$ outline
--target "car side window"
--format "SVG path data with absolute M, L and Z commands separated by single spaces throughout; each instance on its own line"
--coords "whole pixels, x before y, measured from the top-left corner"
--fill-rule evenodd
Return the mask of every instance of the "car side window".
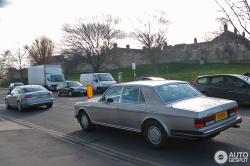
M 64 84 L 63 82 L 63 87 L 66 88 L 68 87 L 68 83 L 66 81 Z
M 136 104 L 140 103 L 139 102 L 139 95 L 140 89 L 139 87 L 127 86 L 129 87 L 124 87 L 122 94 L 121 101 L 121 103 Z
M 14 94 L 19 94 L 19 88 L 17 86 L 16 89 L 15 87 L 11 93 Z
M 119 101 L 121 94 L 122 87 L 121 86 L 118 86 L 110 88 L 103 98 L 102 97 L 102 101 L 105 101 L 109 98 L 113 99 L 114 104 L 115 103 L 119 103 Z
M 224 77 L 220 76 L 215 76 L 217 77 L 212 77 L 210 83 L 212 85 L 219 86 L 223 86 L 224 84 Z
M 25 93 L 24 90 L 19 88 L 18 90 L 18 94 L 24 94 Z
M 16 88 L 14 88 L 11 92 L 11 94 L 16 94 Z
M 208 77 L 202 77 L 204 78 L 199 78 L 197 82 L 199 84 L 208 84 Z
M 241 80 L 237 78 L 233 77 L 227 77 L 226 80 L 226 84 L 227 86 L 240 87 L 243 85 L 245 85 L 245 83 Z

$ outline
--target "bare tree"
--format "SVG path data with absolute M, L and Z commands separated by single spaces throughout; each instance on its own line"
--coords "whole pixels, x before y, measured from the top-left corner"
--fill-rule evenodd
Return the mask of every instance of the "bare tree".
M 159 62 L 159 56 L 161 55 L 162 49 L 167 42 L 167 30 L 170 22 L 167 18 L 166 13 L 162 12 L 156 12 L 152 14 L 145 14 L 144 19 L 139 18 L 140 28 L 136 29 L 133 35 L 135 38 L 144 48 L 146 56 L 148 57 L 155 69 L 156 74 L 157 72 L 157 65 Z
M 51 62 L 51 57 L 53 54 L 54 47 L 54 43 L 48 38 L 44 36 L 36 39 L 35 40 L 30 47 L 26 47 L 28 50 L 30 60 L 31 64 L 36 65 L 50 64 Z
M 5 79 L 6 77 L 7 72 L 8 68 L 12 68 L 14 64 L 13 61 L 13 57 L 10 50 L 7 50 L 3 51 L 3 52 L 0 57 L 0 79 Z
M 114 18 L 110 16 L 105 16 L 101 21 L 100 18 L 94 18 L 90 22 L 86 23 L 84 22 L 80 22 L 76 25 L 72 25 L 66 24 L 62 27 L 65 33 L 63 42 L 67 46 L 68 50 L 63 52 L 75 54 L 79 54 L 83 56 L 85 61 L 93 67 L 93 71 L 97 72 L 101 70 L 105 57 L 109 54 L 115 40 L 122 37 L 120 30 L 116 29 L 116 25 L 120 22 L 118 18 Z
M 250 22 L 250 8 L 248 0 L 221 0 L 220 2 L 217 0 L 214 1 L 217 3 L 221 10 L 221 12 L 225 15 L 224 19 L 228 20 L 228 21 L 234 28 L 237 32 L 237 33 L 241 34 L 240 31 L 245 31 L 249 36 L 250 34 L 249 26 Z
M 7 68 L 5 69 L 9 68 L 13 68 L 15 63 L 13 60 L 13 55 L 10 50 L 5 50 L 2 55 L 2 63 L 4 64 L 4 68 Z
M 212 40 L 223 33 L 224 31 L 224 25 L 228 23 L 228 20 L 224 18 L 217 18 L 216 20 L 219 24 L 219 29 L 214 31 L 207 32 L 203 34 L 202 39 L 203 41 L 207 42 Z
M 0 57 L 0 80 L 2 80 L 6 78 L 6 70 L 4 62 L 2 57 Z
M 18 48 L 14 54 L 13 55 L 13 60 L 15 63 L 16 69 L 19 71 L 20 75 L 22 81 L 23 79 L 23 69 L 27 67 L 28 63 L 28 53 L 27 55 L 28 48 L 29 47 L 25 46 L 22 48 Z

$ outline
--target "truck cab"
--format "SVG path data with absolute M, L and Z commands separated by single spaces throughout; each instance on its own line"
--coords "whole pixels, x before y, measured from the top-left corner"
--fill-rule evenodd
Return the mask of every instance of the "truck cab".
M 62 74 L 55 74 L 57 75 L 51 74 L 46 74 L 46 87 L 51 90 L 53 91 L 56 90 L 57 86 L 58 85 L 62 83 L 63 81 L 64 83 L 65 78 L 64 80 L 64 75 Z

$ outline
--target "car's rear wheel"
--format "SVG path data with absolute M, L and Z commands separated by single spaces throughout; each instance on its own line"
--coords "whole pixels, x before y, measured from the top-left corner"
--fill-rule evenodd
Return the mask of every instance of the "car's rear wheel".
M 5 103 L 6 109 L 10 109 L 11 108 L 9 104 L 7 99 L 5 99 Z
M 69 96 L 72 97 L 73 95 L 72 91 L 69 91 Z
M 61 93 L 59 89 L 57 92 L 57 96 L 61 96 Z
M 167 134 L 165 130 L 159 122 L 153 120 L 148 122 L 144 125 L 144 127 L 143 132 L 146 143 L 150 145 L 152 147 L 156 149 L 162 148 L 167 141 Z
M 101 88 L 99 87 L 97 87 L 96 92 L 97 94 L 101 94 Z
M 17 105 L 18 111 L 20 112 L 24 111 L 23 110 L 22 106 L 19 100 L 17 103 Z
M 53 105 L 53 103 L 50 103 L 46 105 L 47 109 L 51 108 Z
M 84 131 L 89 132 L 94 130 L 95 129 L 95 125 L 92 124 L 89 117 L 88 116 L 85 111 L 81 111 L 80 113 L 80 117 L 79 121 L 81 126 Z

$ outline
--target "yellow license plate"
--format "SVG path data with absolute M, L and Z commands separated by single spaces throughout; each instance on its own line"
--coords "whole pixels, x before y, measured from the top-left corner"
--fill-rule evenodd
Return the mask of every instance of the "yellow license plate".
M 227 118 L 228 116 L 227 111 L 222 112 L 218 113 L 217 113 L 215 117 L 215 121 L 220 121 Z

